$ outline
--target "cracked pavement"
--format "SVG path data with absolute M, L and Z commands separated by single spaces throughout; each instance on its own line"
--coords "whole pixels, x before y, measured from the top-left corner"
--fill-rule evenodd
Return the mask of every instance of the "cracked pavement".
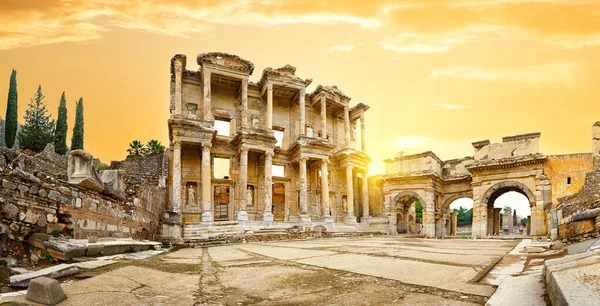
M 507 254 L 517 243 L 513 241 L 452 239 L 438 240 L 381 236 L 383 237 L 324 239 L 257 243 L 182 249 L 145 260 L 127 261 L 94 270 L 95 276 L 85 279 L 65 282 L 61 285 L 69 298 L 59 305 L 323 305 L 471 305 L 484 304 L 497 287 L 479 282 L 494 264 Z M 24 297 L 15 297 L 13 301 L 25 303 Z

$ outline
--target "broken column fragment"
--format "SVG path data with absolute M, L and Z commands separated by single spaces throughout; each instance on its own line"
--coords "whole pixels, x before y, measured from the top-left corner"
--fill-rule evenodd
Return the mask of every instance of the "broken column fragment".
M 107 195 L 112 196 L 119 199 L 124 200 L 126 196 L 125 191 L 125 179 L 128 175 L 122 170 L 100 170 L 99 175 L 100 179 L 104 186 L 103 193 Z
M 68 180 L 70 184 L 77 185 L 84 188 L 101 192 L 104 190 L 104 185 L 100 179 L 94 167 L 93 160 L 93 156 L 87 152 L 82 150 L 73 150 L 68 157 Z

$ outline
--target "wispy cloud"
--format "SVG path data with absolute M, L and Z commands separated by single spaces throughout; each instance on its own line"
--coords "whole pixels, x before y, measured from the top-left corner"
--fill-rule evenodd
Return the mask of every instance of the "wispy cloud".
M 326 49 L 330 52 L 349 52 L 354 50 L 355 46 L 353 45 L 337 45 L 335 46 L 331 46 Z
M 548 64 L 518 68 L 493 68 L 474 66 L 455 66 L 438 68 L 431 70 L 428 79 L 433 80 L 447 78 L 470 79 L 484 81 L 522 82 L 537 83 L 575 83 L 578 67 L 571 63 L 552 63 Z
M 449 104 L 440 103 L 436 104 L 433 104 L 434 107 L 438 107 L 446 109 L 451 109 L 455 110 L 460 109 L 468 109 L 472 108 L 472 107 L 464 105 L 457 105 Z

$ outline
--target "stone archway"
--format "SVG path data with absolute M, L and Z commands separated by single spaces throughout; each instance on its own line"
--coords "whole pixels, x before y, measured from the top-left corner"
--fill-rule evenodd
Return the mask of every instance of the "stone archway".
M 394 226 L 392 228 L 393 233 L 416 233 L 415 214 L 415 201 L 419 200 L 422 204 L 425 203 L 422 197 L 414 191 L 403 191 L 396 194 L 390 204 L 390 218 L 391 216 L 390 224 Z
M 502 195 L 508 192 L 516 192 L 526 197 L 532 209 L 536 204 L 536 199 L 531 189 L 524 184 L 516 181 L 504 181 L 493 185 L 492 187 L 488 188 L 481 198 L 478 204 L 474 204 L 474 215 L 473 226 L 474 232 L 478 232 L 480 237 L 493 235 L 497 235 L 501 232 L 500 225 L 501 208 L 494 208 L 495 201 Z M 477 221 L 475 217 L 476 210 L 478 216 Z

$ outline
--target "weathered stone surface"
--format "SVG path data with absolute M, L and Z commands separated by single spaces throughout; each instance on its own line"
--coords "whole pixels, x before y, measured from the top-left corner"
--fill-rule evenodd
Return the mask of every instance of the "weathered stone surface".
M 72 265 L 66 264 L 60 264 L 55 266 L 28 273 L 18 275 L 14 275 L 10 277 L 10 285 L 14 287 L 27 287 L 32 279 L 44 276 L 46 277 L 55 279 L 75 274 L 78 272 L 78 268 Z
M 103 244 L 87 244 L 86 247 L 87 247 L 86 256 L 90 256 L 89 257 L 98 255 L 99 254 L 103 252 L 104 246 Z
M 9 219 L 17 220 L 19 215 L 19 209 L 14 205 L 9 203 L 3 206 L 2 211 L 6 214 Z
M 82 150 L 73 150 L 68 157 L 68 173 L 69 183 L 80 186 L 84 188 L 101 192 L 105 189 L 94 167 L 92 155 Z
M 38 278 L 31 280 L 27 292 L 27 300 L 46 305 L 55 305 L 63 301 L 67 298 L 59 283 L 56 279 L 45 277 L 38 277 Z
M 55 240 L 49 240 L 44 242 L 48 252 L 55 258 L 63 261 L 67 261 L 73 259 L 71 258 L 85 256 L 87 249 L 85 245 L 77 244 L 73 244 L 64 242 L 60 242 Z
M 124 170 L 100 170 L 99 175 L 100 179 L 104 185 L 104 189 L 103 193 L 114 197 L 118 199 L 124 200 L 126 196 L 125 191 L 125 180 L 127 176 Z
M 17 188 L 17 186 L 11 182 L 5 179 L 3 179 L 2 182 L 2 187 L 11 190 L 13 190 Z

